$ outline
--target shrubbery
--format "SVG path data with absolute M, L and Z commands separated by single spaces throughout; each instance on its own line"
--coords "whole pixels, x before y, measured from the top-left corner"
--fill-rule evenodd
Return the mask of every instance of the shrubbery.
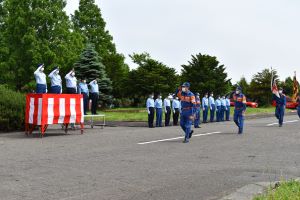
M 6 87 L 7 86 L 1 85 L 0 86 L 0 131 L 6 131 L 19 130 L 23 128 L 24 127 L 25 109 L 26 100 L 25 99 L 25 95 L 11 90 Z

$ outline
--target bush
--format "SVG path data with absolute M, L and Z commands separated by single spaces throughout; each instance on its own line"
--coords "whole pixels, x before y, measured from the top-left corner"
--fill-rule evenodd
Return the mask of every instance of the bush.
M 0 131 L 6 131 L 19 130 L 24 128 L 25 108 L 25 95 L 14 91 L 9 89 L 5 86 L 4 85 L 0 85 Z

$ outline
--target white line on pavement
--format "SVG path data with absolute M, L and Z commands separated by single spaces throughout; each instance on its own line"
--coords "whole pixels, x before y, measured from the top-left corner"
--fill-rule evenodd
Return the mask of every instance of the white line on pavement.
M 145 144 L 148 144 L 160 142 L 169 141 L 180 139 L 181 139 L 185 138 L 183 136 L 179 137 L 171 138 L 158 140 L 146 142 L 137 143 L 141 145 Z M 221 133 L 222 132 L 209 132 L 211 133 L 197 134 L 193 135 L 193 137 L 196 137 L 209 135 Z
M 298 120 L 292 120 L 290 121 L 286 121 L 282 123 L 292 123 L 300 121 Z M 277 124 L 279 123 L 270 123 L 272 124 L 267 124 L 267 126 L 279 125 Z

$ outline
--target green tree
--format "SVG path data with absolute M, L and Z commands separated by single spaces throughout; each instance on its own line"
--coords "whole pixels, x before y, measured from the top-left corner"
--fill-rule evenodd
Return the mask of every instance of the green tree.
M 259 106 L 265 106 L 270 105 L 272 100 L 271 85 L 271 80 L 272 74 L 271 70 L 267 69 L 265 69 L 261 71 L 263 72 L 258 72 L 258 73 L 254 75 L 251 81 L 249 89 L 249 94 L 253 100 L 257 101 L 259 104 Z M 273 70 L 273 77 L 277 83 L 278 85 L 278 78 L 277 71 L 275 70 Z
M 124 79 L 128 77 L 129 67 L 125 63 L 125 57 L 121 54 L 117 53 L 115 45 L 113 42 L 113 38 L 110 34 L 108 30 L 106 30 L 106 23 L 102 17 L 100 8 L 96 5 L 94 0 L 80 0 L 79 7 L 72 16 L 72 21 L 74 25 L 76 31 L 80 33 L 84 36 L 86 43 L 93 43 L 97 52 L 101 55 L 103 64 L 105 65 L 108 76 L 113 82 L 113 94 L 117 97 L 121 97 L 125 95 L 126 87 L 124 83 Z
M 17 0 L 4 0 L 4 6 L 8 13 L 5 21 L 7 27 L 4 34 L 7 42 L 8 52 L 9 57 L 5 63 L 5 65 L 9 67 L 9 73 L 13 75 L 11 85 L 16 87 L 16 89 L 28 90 L 33 87 L 34 83 L 33 71 L 35 70 L 38 63 L 44 63 L 46 67 L 46 73 L 50 71 L 53 65 L 57 65 L 61 66 L 63 72 L 67 66 L 73 64 L 77 58 L 83 46 L 82 37 L 77 33 L 71 31 L 72 27 L 69 19 L 64 10 L 66 4 L 65 0 L 25 0 L 21 1 Z
M 128 91 L 131 95 L 131 97 L 134 97 L 136 102 L 145 98 L 151 93 L 166 95 L 170 93 L 173 93 L 178 85 L 178 77 L 176 73 L 175 69 L 167 67 L 166 65 L 156 60 L 152 59 L 148 53 L 136 54 L 130 55 L 133 62 L 139 66 L 135 69 L 131 70 L 129 73 L 128 83 L 129 89 Z
M 89 82 L 96 79 L 98 83 L 100 92 L 100 103 L 105 106 L 110 105 L 112 101 L 112 97 L 111 94 L 112 88 L 110 79 L 108 78 L 107 77 L 105 70 L 105 66 L 101 63 L 101 58 L 95 50 L 94 46 L 91 44 L 87 44 L 86 48 L 85 48 L 81 54 L 79 59 L 75 64 L 75 70 L 78 78 L 86 78 L 87 82 Z
M 293 84 L 294 86 L 293 79 L 291 77 L 287 77 L 284 82 L 282 82 L 281 86 L 283 87 L 284 91 L 285 94 L 291 97 L 292 97 L 293 93 Z
M 198 92 L 202 95 L 207 92 L 213 92 L 216 94 L 225 94 L 230 91 L 231 87 L 231 80 L 227 78 L 227 74 L 224 65 L 219 65 L 219 62 L 216 57 L 211 56 L 207 55 L 197 54 L 196 56 L 192 55 L 192 60 L 186 65 L 182 65 L 182 72 L 181 76 L 182 78 L 182 82 L 186 82 L 186 81 L 191 83 L 191 90 L 194 92 Z

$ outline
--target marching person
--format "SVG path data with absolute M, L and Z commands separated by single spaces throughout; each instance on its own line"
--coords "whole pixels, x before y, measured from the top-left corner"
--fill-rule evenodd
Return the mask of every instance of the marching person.
M 221 107 L 220 120 L 223 121 L 224 121 L 224 116 L 227 109 L 226 106 L 226 102 L 224 94 L 221 99 Z
M 172 97 L 169 96 L 164 99 L 164 103 L 163 106 L 164 104 L 165 118 L 165 126 L 169 126 L 171 113 L 171 101 Z
M 86 83 L 86 79 L 85 78 L 81 78 L 81 81 L 78 86 L 78 93 L 83 95 L 84 111 L 84 115 L 87 115 L 88 108 L 89 96 L 89 91 L 88 87 Z
M 148 114 L 148 127 L 150 128 L 154 128 L 153 124 L 154 116 L 154 95 L 152 94 L 150 94 L 146 102 L 146 106 Z
M 226 104 L 226 121 L 230 121 L 230 101 L 229 96 L 226 96 L 226 100 L 225 98 Z
M 157 99 L 155 101 L 156 117 L 156 127 L 162 127 L 162 105 L 163 107 L 162 101 L 162 97 L 160 94 Z
M 300 94 L 299 94 L 296 101 L 298 104 L 297 108 L 297 112 L 300 119 Z
M 75 72 L 73 68 L 65 77 L 66 81 L 66 83 L 67 91 L 66 89 L 67 94 L 77 94 L 77 80 L 75 76 Z
M 196 128 L 200 128 L 200 118 L 201 114 L 200 113 L 201 109 L 201 105 L 200 94 L 198 93 L 196 93 L 195 101 L 196 101 L 195 109 L 195 113 L 194 126 Z
M 62 92 L 62 83 L 61 76 L 59 74 L 59 67 L 56 67 L 48 76 L 51 80 L 51 82 L 50 93 L 55 94 L 61 94 Z
M 190 86 L 190 83 L 186 82 L 184 83 L 183 83 L 181 87 L 178 88 L 175 94 L 178 96 L 181 101 L 181 108 L 180 125 L 183 130 L 185 133 L 184 143 L 188 143 L 191 137 L 192 137 L 193 131 L 191 128 L 192 122 L 194 119 L 195 107 L 196 103 L 194 94 L 189 90 Z
M 47 87 L 46 76 L 44 72 L 44 64 L 40 64 L 37 69 L 34 73 L 34 74 L 36 81 L 36 93 L 39 94 L 47 93 Z
M 178 122 L 179 114 L 181 111 L 179 98 L 178 97 L 174 97 L 176 98 L 172 101 L 173 117 L 173 125 L 176 126 L 178 125 Z
M 203 123 L 207 123 L 208 108 L 208 94 L 207 92 L 203 98 L 202 97 L 202 102 L 203 116 Z
M 97 114 L 98 101 L 99 97 L 99 87 L 96 79 L 94 80 L 89 83 L 90 87 L 90 94 L 92 102 L 91 111 L 92 114 L 95 115 Z
M 220 122 L 221 118 L 220 120 L 221 116 L 221 99 L 219 94 L 218 97 L 216 101 L 215 100 L 216 110 L 216 121 L 219 122 Z
M 215 105 L 215 101 L 213 95 L 214 97 L 213 92 L 211 92 L 209 99 L 210 116 L 210 122 L 214 122 L 215 109 L 216 109 Z
M 283 120 L 285 111 L 286 101 L 286 97 L 283 93 L 283 89 L 281 88 L 279 88 L 278 93 L 279 93 L 279 97 L 275 95 L 273 95 L 273 100 L 277 101 L 276 102 L 275 117 L 276 115 L 276 117 L 279 121 L 279 127 L 282 127 L 283 123 Z
M 234 96 L 233 94 L 234 105 L 235 103 L 234 116 L 234 121 L 236 125 L 237 125 L 239 130 L 238 129 L 238 134 L 242 134 L 243 132 L 244 120 L 246 108 L 246 98 L 244 94 L 242 94 L 242 88 L 238 86 L 236 89 Z

